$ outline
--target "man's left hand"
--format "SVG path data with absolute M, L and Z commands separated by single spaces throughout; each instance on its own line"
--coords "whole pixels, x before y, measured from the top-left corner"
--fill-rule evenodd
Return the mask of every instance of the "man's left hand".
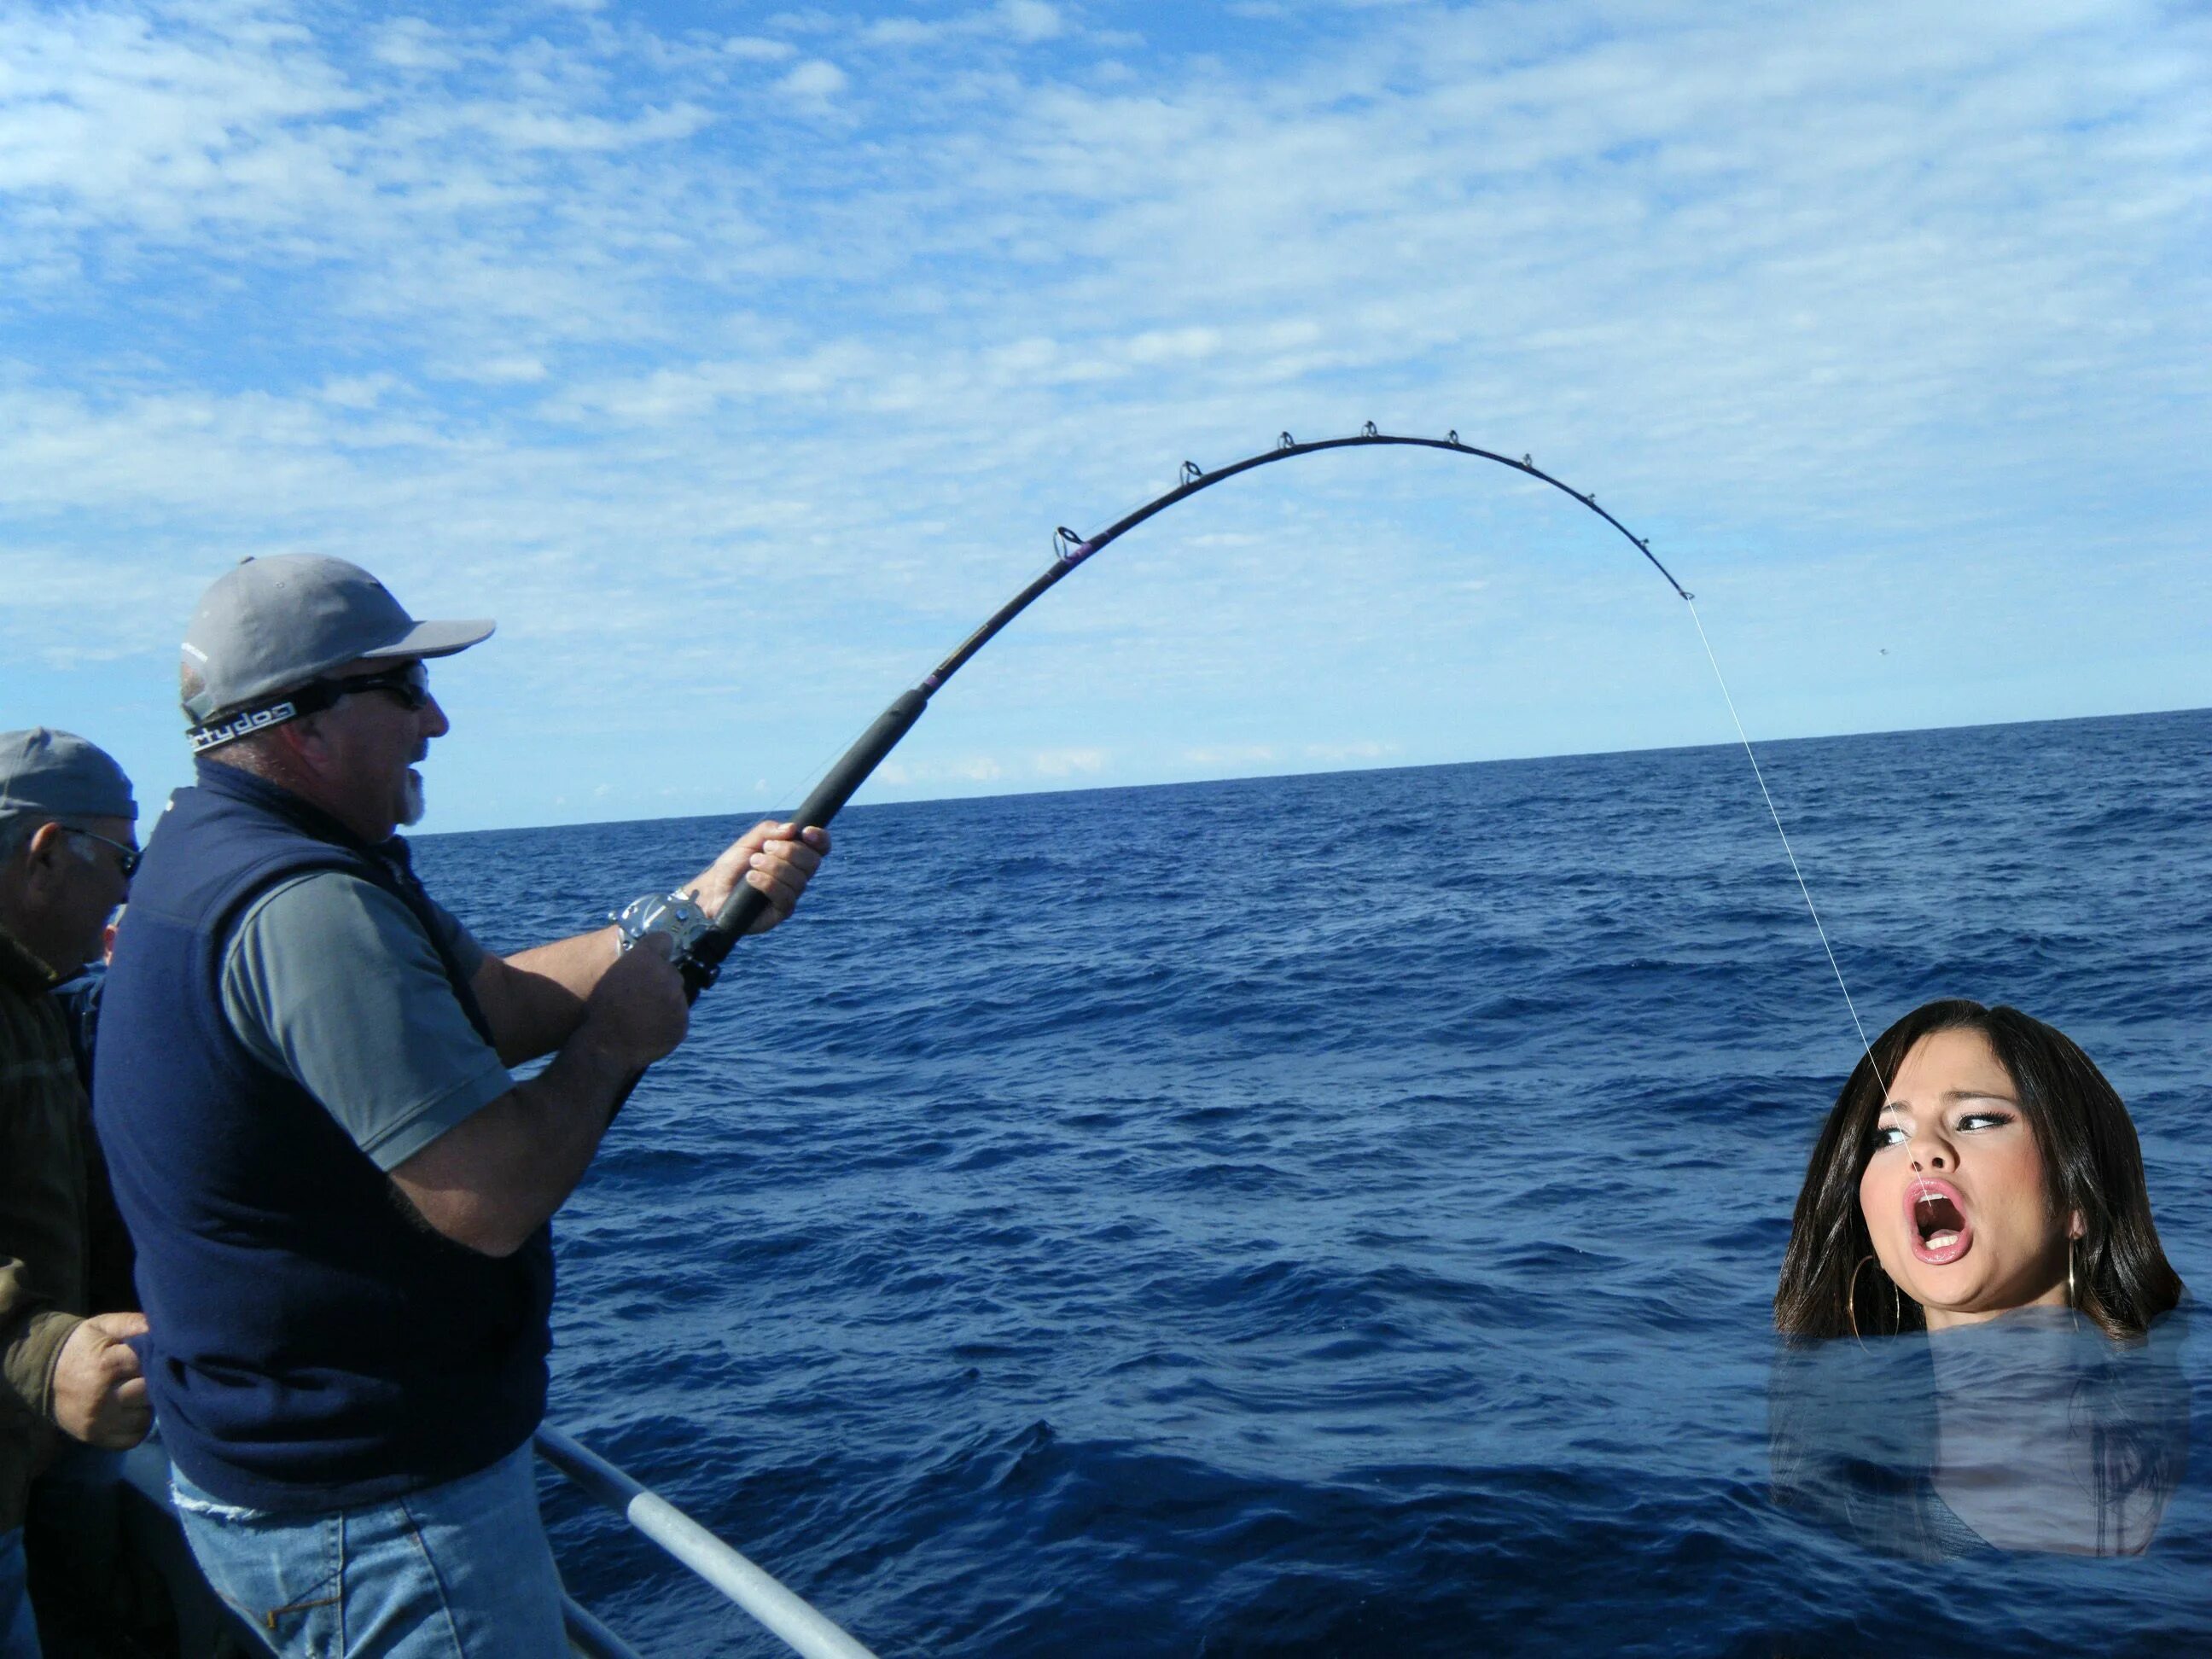
M 763 821 L 732 845 L 686 888 L 711 915 L 718 912 L 741 879 L 762 892 L 768 900 L 768 908 L 748 932 L 764 933 L 789 916 L 808 882 L 831 847 L 828 830 L 810 825 L 802 833 L 795 823 Z

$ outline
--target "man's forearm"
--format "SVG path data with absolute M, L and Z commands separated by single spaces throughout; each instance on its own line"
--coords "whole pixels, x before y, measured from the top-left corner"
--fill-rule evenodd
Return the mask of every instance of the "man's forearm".
M 538 946 L 506 958 L 487 957 L 471 983 L 493 1029 L 495 1043 L 502 1062 L 513 1066 L 553 1052 L 569 1041 L 582 1024 L 586 999 L 617 955 L 616 930 L 609 927 Z
M 636 1063 L 598 1042 L 596 1030 L 586 1024 L 576 1030 L 547 1068 L 482 1108 L 393 1170 L 391 1176 L 433 1229 L 482 1254 L 505 1257 L 521 1247 L 562 1206 L 584 1176 L 607 1126 L 617 1097 L 637 1068 Z
M 0 1256 L 0 1395 L 12 1396 L 15 1404 L 35 1417 L 50 1416 L 53 1369 L 59 1350 L 80 1320 L 78 1316 L 56 1310 L 48 1300 L 30 1290 L 28 1268 L 19 1259 Z M 9 1407 L 0 1400 L 0 1415 L 5 1415 Z
M 495 1047 L 503 1062 L 511 1066 L 554 1052 L 580 1028 L 585 1001 L 619 956 L 617 931 L 610 927 L 521 951 L 510 957 L 487 957 L 471 984 L 493 1029 Z M 787 841 L 793 826 L 763 822 L 727 848 L 704 872 L 681 888 L 710 915 L 716 915 L 741 883 L 753 886 L 769 900 L 769 909 L 753 928 L 758 932 L 788 915 L 830 843 L 826 831 L 815 827 Z

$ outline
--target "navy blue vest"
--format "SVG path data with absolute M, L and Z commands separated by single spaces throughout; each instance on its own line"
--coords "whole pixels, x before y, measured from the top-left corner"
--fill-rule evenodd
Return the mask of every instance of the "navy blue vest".
M 220 997 L 223 948 L 246 902 L 281 878 L 315 868 L 343 869 L 395 893 L 439 939 L 400 840 L 374 850 L 299 798 L 228 766 L 202 761 L 198 787 L 178 791 L 149 842 L 106 987 L 98 1033 L 95 1116 L 121 1208 L 137 1249 L 137 1284 L 149 1322 L 149 1387 L 167 1449 L 187 1478 L 228 1502 L 276 1511 L 325 1510 L 379 1500 L 487 1468 L 526 1440 L 544 1413 L 553 1272 L 550 1229 L 506 1260 L 476 1253 L 431 1231 L 327 1110 L 295 1081 L 256 1061 L 228 1026 Z M 489 1029 L 457 964 L 439 944 L 455 994 L 480 1032 Z

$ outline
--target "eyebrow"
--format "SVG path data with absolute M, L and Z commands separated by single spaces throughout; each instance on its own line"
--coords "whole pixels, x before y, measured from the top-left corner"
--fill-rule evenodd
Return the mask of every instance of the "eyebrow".
M 1953 1103 L 1967 1100 L 1994 1100 L 2017 1107 L 2021 1103 L 2017 1097 L 1992 1091 L 1967 1089 L 1947 1091 L 1936 1097 L 1940 1103 Z M 1886 1101 L 1880 1109 L 1881 1113 L 1911 1109 L 1911 1103 L 1908 1101 Z

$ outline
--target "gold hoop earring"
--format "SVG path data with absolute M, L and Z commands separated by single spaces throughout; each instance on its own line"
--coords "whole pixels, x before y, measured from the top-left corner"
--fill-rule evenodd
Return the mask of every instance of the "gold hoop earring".
M 1853 1337 L 1863 1346 L 1863 1338 L 1856 1324 L 1855 1309 L 1855 1296 L 1856 1279 L 1868 1263 L 1878 1261 L 1876 1255 L 1871 1251 L 1857 1261 L 1847 1283 L 1846 1292 L 1846 1317 Z M 1893 1320 L 1892 1334 L 1903 1332 L 1901 1290 L 1893 1278 Z
M 1855 1307 L 1856 1282 L 1868 1263 L 1877 1260 L 1874 1253 L 1870 1252 L 1856 1262 L 1846 1285 L 1846 1316 L 1852 1336 L 1863 1346 L 1863 1337 L 1856 1324 Z

